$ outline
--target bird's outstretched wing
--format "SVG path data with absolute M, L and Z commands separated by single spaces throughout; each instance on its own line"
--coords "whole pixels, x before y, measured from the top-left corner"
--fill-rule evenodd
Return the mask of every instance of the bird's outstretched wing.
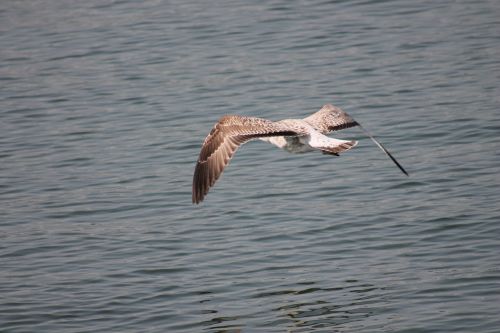
M 197 204 L 201 202 L 210 189 L 215 183 L 232 157 L 239 146 L 255 138 L 271 136 L 293 136 L 298 134 L 294 129 L 282 124 L 259 118 L 228 115 L 221 118 L 214 126 L 203 143 L 195 169 L 193 178 L 192 189 L 192 202 Z
M 330 132 L 356 126 L 359 125 L 354 119 L 345 112 L 339 108 L 330 104 L 325 104 L 320 110 L 308 117 L 303 119 L 317 130 L 323 134 L 326 134 Z
M 409 174 L 385 147 L 368 132 L 364 127 L 345 112 L 339 108 L 330 104 L 325 104 L 319 111 L 308 117 L 304 118 L 305 121 L 322 133 L 326 134 L 330 132 L 347 128 L 357 126 L 387 155 L 406 176 L 409 176 Z

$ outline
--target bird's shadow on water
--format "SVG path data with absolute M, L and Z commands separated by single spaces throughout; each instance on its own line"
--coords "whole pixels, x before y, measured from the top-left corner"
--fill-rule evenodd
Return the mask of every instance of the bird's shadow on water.
M 224 316 L 216 310 L 205 310 L 205 314 L 213 314 L 213 316 L 200 323 L 204 330 L 215 333 L 232 333 L 250 331 L 257 328 L 263 331 L 284 331 L 291 332 L 307 330 L 326 330 L 334 332 L 341 332 L 350 330 L 358 321 L 363 322 L 369 317 L 381 315 L 384 311 L 384 289 L 371 284 L 352 279 L 339 282 L 340 286 L 334 287 L 320 287 L 314 282 L 302 282 L 290 287 L 285 286 L 276 290 L 257 292 L 249 297 L 264 305 L 259 311 L 263 314 L 255 313 L 250 315 Z M 262 321 L 255 323 L 253 318 L 266 318 Z

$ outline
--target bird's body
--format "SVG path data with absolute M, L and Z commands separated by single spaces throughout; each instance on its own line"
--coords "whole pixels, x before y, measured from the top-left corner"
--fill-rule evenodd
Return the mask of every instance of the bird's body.
M 268 142 L 290 153 L 305 153 L 320 150 L 326 154 L 331 153 L 328 149 L 334 149 L 347 150 L 353 147 L 357 144 L 357 141 L 353 141 L 339 140 L 325 136 L 303 119 L 287 119 L 277 122 L 297 132 L 298 134 L 294 136 L 273 136 L 258 138 L 263 141 Z
M 268 137 L 260 138 L 262 141 L 270 143 L 290 153 L 295 154 L 305 153 L 313 151 L 315 149 L 308 145 L 305 137 L 291 136 L 286 137 L 284 136 L 278 136 L 276 137 Z
M 352 148 L 357 145 L 357 141 L 342 140 L 331 138 L 325 135 L 330 132 L 355 126 L 359 126 L 391 159 L 400 169 L 404 174 L 409 175 L 387 150 L 357 122 L 340 108 L 327 104 L 314 114 L 304 119 L 287 119 L 275 122 L 260 118 L 237 116 L 223 116 L 215 125 L 204 141 L 196 166 L 193 179 L 192 198 L 193 203 L 198 203 L 202 201 L 210 188 L 217 180 L 239 146 L 253 139 L 259 139 L 270 143 L 290 153 L 305 153 L 315 151 L 319 151 L 324 154 L 337 155 Z

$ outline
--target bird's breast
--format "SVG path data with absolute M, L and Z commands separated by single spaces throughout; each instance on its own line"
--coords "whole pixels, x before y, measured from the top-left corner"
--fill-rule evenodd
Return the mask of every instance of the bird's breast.
M 307 144 L 307 137 L 295 136 L 286 136 L 288 137 L 280 136 L 270 137 L 261 138 L 261 140 L 268 142 L 290 153 L 303 153 L 315 150 Z

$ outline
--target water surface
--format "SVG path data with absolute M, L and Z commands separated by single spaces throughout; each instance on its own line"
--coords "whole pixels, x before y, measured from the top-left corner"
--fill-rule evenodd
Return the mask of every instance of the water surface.
M 0 331 L 14 332 L 498 332 L 500 295 L 500 209 L 499 203 L 500 143 L 500 7 L 496 1 L 275 1 L 239 2 L 151 1 L 42 1 L 5 1 L 0 4 L 0 266 Z M 357 148 L 337 158 L 319 154 L 289 155 L 259 141 L 246 144 L 200 207 L 191 205 L 191 178 L 200 145 L 216 119 L 225 114 L 254 115 L 274 120 L 306 117 L 327 102 L 342 107 L 378 136 L 412 175 L 408 179 L 360 132 L 352 128 L 338 135 L 362 140 Z

